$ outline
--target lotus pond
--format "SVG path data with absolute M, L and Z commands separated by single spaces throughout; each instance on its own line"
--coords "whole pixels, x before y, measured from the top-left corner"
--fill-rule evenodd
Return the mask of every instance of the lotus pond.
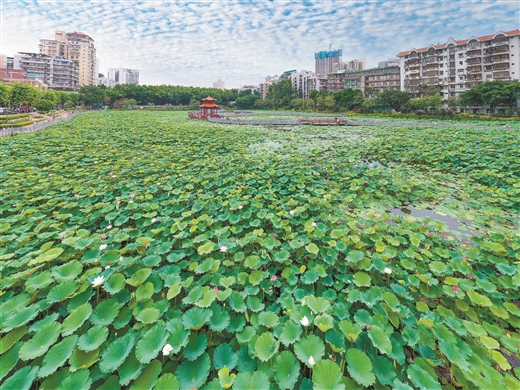
M 520 299 L 520 132 L 461 127 L 318 127 L 271 128 L 223 125 L 189 120 L 183 112 L 106 112 L 83 115 L 36 133 L 0 138 L 0 389 L 142 389 L 357 389 L 520 388 Z

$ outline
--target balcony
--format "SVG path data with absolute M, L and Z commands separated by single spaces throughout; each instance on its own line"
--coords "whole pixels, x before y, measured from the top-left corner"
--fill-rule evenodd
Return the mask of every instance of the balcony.
M 503 71 L 499 72 L 493 72 L 493 79 L 509 79 L 509 72 L 507 71 Z
M 481 50 L 477 50 L 475 51 L 468 51 L 467 56 L 467 58 L 471 58 L 480 57 L 482 55 L 482 51 Z
M 496 47 L 490 48 L 485 50 L 484 55 L 487 56 L 495 54 L 504 53 L 508 53 L 509 51 L 509 47 L 508 45 L 504 45 L 506 46 Z
M 496 56 L 495 58 L 494 56 L 492 60 L 494 64 L 501 63 L 508 63 L 510 61 L 509 56 Z

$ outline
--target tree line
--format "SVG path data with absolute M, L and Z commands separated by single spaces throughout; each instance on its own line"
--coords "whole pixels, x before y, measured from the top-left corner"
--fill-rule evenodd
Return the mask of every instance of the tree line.
M 292 109 L 306 111 L 323 111 L 340 112 L 354 110 L 368 113 L 372 112 L 393 110 L 404 113 L 417 112 L 440 112 L 446 103 L 449 109 L 487 105 L 493 114 L 498 106 L 508 106 L 512 115 L 517 113 L 517 101 L 520 97 L 520 84 L 518 80 L 508 81 L 496 80 L 483 83 L 462 93 L 456 98 L 451 98 L 445 101 L 436 88 L 429 88 L 423 98 L 410 98 L 406 93 L 389 88 L 381 92 L 371 89 L 367 89 L 364 96 L 361 90 L 347 88 L 340 92 L 312 91 L 307 99 L 301 98 L 303 92 L 292 88 L 291 79 L 287 79 L 270 85 L 265 99 L 261 98 L 258 92 L 249 90 L 239 91 L 235 89 L 223 90 L 208 88 L 162 85 L 157 86 L 120 84 L 112 88 L 90 85 L 81 87 L 79 93 L 50 90 L 40 91 L 31 85 L 18 83 L 8 85 L 0 83 L 0 104 L 9 105 L 31 105 L 44 112 L 56 108 L 74 107 L 81 104 L 88 106 L 101 104 L 116 108 L 138 105 L 158 105 L 189 106 L 196 110 L 202 99 L 210 95 L 216 99 L 217 104 L 226 106 L 233 102 L 237 109 Z

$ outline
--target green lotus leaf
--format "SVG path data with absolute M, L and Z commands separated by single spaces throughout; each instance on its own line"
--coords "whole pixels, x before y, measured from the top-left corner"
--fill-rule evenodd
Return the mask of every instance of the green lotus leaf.
M 306 271 L 301 278 L 302 283 L 307 285 L 315 283 L 319 278 L 319 274 L 313 269 L 309 269 L 311 270 Z
M 60 384 L 58 387 L 58 390 L 66 390 L 71 389 L 86 390 L 90 389 L 92 384 L 92 380 L 90 376 L 90 372 L 86 369 L 83 369 L 78 371 L 70 373 Z
M 319 249 L 317 245 L 313 243 L 310 243 L 306 246 L 305 247 L 306 251 L 312 254 L 316 254 L 315 255 L 319 253 Z
M 90 322 L 95 325 L 108 325 L 112 323 L 118 314 L 121 305 L 112 298 L 103 301 L 98 304 L 92 313 L 90 317 Z
M 158 323 L 151 328 L 141 337 L 137 343 L 135 353 L 136 357 L 140 363 L 144 364 L 148 364 L 151 360 L 155 358 L 165 345 L 168 338 L 168 333 L 166 330 L 166 326 L 161 323 Z
M 83 268 L 82 264 L 78 260 L 74 260 L 55 268 L 52 272 L 53 277 L 60 283 L 69 280 L 75 279 L 81 272 Z
M 184 347 L 188 344 L 189 340 L 189 336 L 190 334 L 181 324 L 177 324 L 170 328 L 168 328 L 170 333 L 168 340 L 168 342 L 171 346 L 173 348 L 171 354 L 176 354 Z
M 63 320 L 62 327 L 62 332 L 63 336 L 67 336 L 75 332 L 90 316 L 92 312 L 92 308 L 89 302 L 79 306 L 70 313 L 68 317 Z
M 275 358 L 274 365 L 274 369 L 273 376 L 280 389 L 293 389 L 299 377 L 300 371 L 300 365 L 294 355 L 289 351 L 283 351 Z
M 160 264 L 162 260 L 160 256 L 156 255 L 152 255 L 146 257 L 142 260 L 145 265 L 149 267 L 153 267 L 158 265 Z
M 41 263 L 45 262 L 49 262 L 53 260 L 59 256 L 64 252 L 63 248 L 52 248 L 39 255 L 34 259 L 30 261 L 29 261 L 28 265 L 30 266 Z
M 367 287 L 371 285 L 371 280 L 370 275 L 364 272 L 356 272 L 354 276 L 354 284 L 359 287 Z
M 212 315 L 212 311 L 208 309 L 193 308 L 184 313 L 182 319 L 183 323 L 186 329 L 198 330 L 204 326 L 210 319 Z
M 279 319 L 277 315 L 276 314 L 272 312 L 264 311 L 265 312 L 261 312 L 258 316 L 258 323 L 268 328 L 272 328 L 278 325 L 279 323 Z
M 375 347 L 383 354 L 390 354 L 392 351 L 392 345 L 390 340 L 385 331 L 381 328 L 373 324 L 368 331 L 368 335 L 372 342 Z
M 248 308 L 253 312 L 255 313 L 264 310 L 265 306 L 259 298 L 254 296 L 248 296 L 246 299 L 246 303 Z
M 157 380 L 154 387 L 154 390 L 180 390 L 180 385 L 178 379 L 173 374 L 169 373 L 164 373 L 166 374 L 161 375 Z
M 350 251 L 347 256 L 346 259 L 349 263 L 356 263 L 364 259 L 365 254 L 363 253 L 365 252 L 353 250 L 355 251 Z
M 326 311 L 327 311 L 330 306 L 330 301 L 327 299 L 323 297 L 316 297 L 312 295 L 310 295 L 305 298 L 307 306 L 312 310 L 314 314 L 322 313 Z
M 75 334 L 64 338 L 61 342 L 55 345 L 46 353 L 41 366 L 38 372 L 38 378 L 44 378 L 52 374 L 68 360 L 71 355 L 73 350 L 76 345 L 78 338 Z
M 122 232 L 120 232 L 115 235 L 114 234 L 113 240 L 114 242 L 118 242 L 120 243 L 124 241 L 126 241 L 131 237 L 127 234 Z
M 217 296 L 217 292 L 213 289 L 207 289 L 203 294 L 202 297 L 194 304 L 198 307 L 205 308 L 212 306 L 211 305 L 215 300 Z
M 213 357 L 214 367 L 218 370 L 223 368 L 227 368 L 228 370 L 232 370 L 236 367 L 238 360 L 237 354 L 233 352 L 232 348 L 228 344 L 224 343 L 225 344 L 221 344 L 215 349 Z
M 266 332 L 259 336 L 256 341 L 254 347 L 257 357 L 262 361 L 266 361 L 270 359 L 278 350 L 279 346 L 279 342 L 275 338 L 273 334 Z
M 417 364 L 413 364 L 408 367 L 407 372 L 410 378 L 412 383 L 416 386 L 423 388 L 435 390 L 439 390 L 442 388 L 438 381 L 430 375 L 427 371 L 422 368 Z
M 374 372 L 380 384 L 387 385 L 391 385 L 396 378 L 396 374 L 391 360 L 385 357 L 381 356 L 376 356 L 372 358 Z
M 87 332 L 80 337 L 77 344 L 78 348 L 86 352 L 90 352 L 95 350 L 107 339 L 108 335 L 108 328 L 103 325 L 96 325 L 91 327 Z
M 494 339 L 490 337 L 486 336 L 481 336 L 480 338 L 480 342 L 488 349 L 498 349 L 500 348 L 500 344 Z
M 314 365 L 312 375 L 313 389 L 320 390 L 345 390 L 345 385 L 342 381 L 342 374 L 340 369 L 337 364 L 330 360 L 321 360 Z
M 145 246 L 151 243 L 154 239 L 151 237 L 141 236 L 143 237 L 139 237 L 136 239 L 136 243 L 142 246 Z
M 2 387 L 4 389 L 29 390 L 33 382 L 36 378 L 38 371 L 38 367 L 25 366 L 16 371 L 12 376 L 8 378 L 3 382 Z
M 120 385 L 124 386 L 128 385 L 131 381 L 136 379 L 141 373 L 145 365 L 141 364 L 137 359 L 134 352 L 132 350 L 127 357 L 121 365 L 117 370 L 118 372 L 118 380 Z
M 111 342 L 106 349 L 103 355 L 99 364 L 99 369 L 104 373 L 110 373 L 114 371 L 120 367 L 123 363 L 131 351 L 134 346 L 135 342 L 135 338 L 134 334 L 129 332 L 123 336 Z
M 255 270 L 257 271 L 253 271 L 249 276 L 249 283 L 250 281 L 251 285 L 256 286 L 260 284 L 263 279 L 264 281 L 265 276 L 266 276 L 264 272 L 263 271 Z
M 219 285 L 225 288 L 227 288 L 234 284 L 236 280 L 237 279 L 233 276 L 227 276 L 229 277 L 224 277 L 220 278 L 219 283 Z
M 20 310 L 13 312 L 8 311 L 4 312 L 8 318 L 4 320 L 2 326 L 2 332 L 5 333 L 10 331 L 13 329 L 23 326 L 34 319 L 38 314 L 40 310 L 37 305 L 34 304 L 27 307 L 21 308 Z
M 154 287 L 153 283 L 149 282 L 146 283 L 141 285 L 136 289 L 135 296 L 137 302 L 141 302 L 149 300 L 152 296 L 154 292 Z
M 477 305 L 484 307 L 488 307 L 492 306 L 492 302 L 491 301 L 488 297 L 480 294 L 474 291 L 468 291 L 466 292 L 471 301 Z
M 196 286 L 189 290 L 188 295 L 181 301 L 185 304 L 193 304 L 201 298 L 202 298 L 204 291 L 202 286 Z
M 318 362 L 322 359 L 325 353 L 325 347 L 324 343 L 321 338 L 315 335 L 310 335 L 303 338 L 299 341 L 294 344 L 294 351 L 299 360 L 304 363 L 307 367 L 312 368 L 312 366 L 309 361 L 312 356 L 314 362 Z
M 338 323 L 339 328 L 343 333 L 346 339 L 350 341 L 351 342 L 355 342 L 357 339 L 362 330 L 362 329 L 358 324 L 350 323 L 352 322 L 345 320 L 343 320 Z
M 0 340 L 0 354 L 4 354 L 7 351 L 20 340 L 23 336 L 27 334 L 27 330 L 28 330 L 27 326 L 23 326 L 12 330 L 2 338 Z
M 219 332 L 225 329 L 229 326 L 230 322 L 230 315 L 219 306 L 213 305 L 211 309 L 213 314 L 210 319 L 210 328 L 212 331 Z
M 334 322 L 332 316 L 328 314 L 321 314 L 323 315 L 319 315 L 314 318 L 314 324 L 323 332 L 327 332 L 328 330 L 333 328 L 334 324 Z
M 94 350 L 89 352 L 85 352 L 79 349 L 75 349 L 72 354 L 69 361 L 70 367 L 70 372 L 72 372 L 90 367 L 99 360 L 99 349 Z
M 208 343 L 207 336 L 203 334 L 199 335 L 192 333 L 189 338 L 189 341 L 185 348 L 183 352 L 186 359 L 190 361 L 196 360 L 200 355 L 206 351 Z
M 229 389 L 233 384 L 235 377 L 236 379 L 236 374 L 230 374 L 229 370 L 227 368 L 223 368 L 218 371 L 219 383 L 221 387 L 225 389 Z
M 69 280 L 52 287 L 47 296 L 47 301 L 50 303 L 54 303 L 63 301 L 71 296 L 77 290 L 79 286 L 76 280 Z
M 283 263 L 289 259 L 290 257 L 290 252 L 286 250 L 282 250 L 277 252 L 273 254 L 273 260 L 279 263 Z
M 372 371 L 373 367 L 371 362 L 368 356 L 362 351 L 355 348 L 351 348 L 347 350 L 345 358 L 347 363 L 347 369 L 351 377 L 358 383 L 366 387 L 373 385 L 375 382 L 375 376 Z
M 162 368 L 161 363 L 157 360 L 153 360 L 148 364 L 146 365 L 131 387 L 131 389 L 135 390 L 140 389 L 151 389 L 156 382 L 161 372 Z
M 28 279 L 25 284 L 25 288 L 27 292 L 31 293 L 38 290 L 45 288 L 53 282 L 53 278 L 51 273 L 47 270 L 37 274 L 35 274 Z
M 9 374 L 10 371 L 15 367 L 19 360 L 19 351 L 23 344 L 24 343 L 20 342 L 16 344 L 5 353 L 2 353 L 2 364 L 0 364 L 0 381 Z
M 123 275 L 119 273 L 113 273 L 103 284 L 103 289 L 107 292 L 112 295 L 114 295 L 121 291 L 121 290 L 125 288 L 126 284 L 126 283 L 125 279 Z
M 181 286 L 179 284 L 175 284 L 171 286 L 167 293 L 167 299 L 170 300 L 174 298 L 179 294 L 181 290 Z
M 283 345 L 287 347 L 295 342 L 300 340 L 300 336 L 302 332 L 302 329 L 300 325 L 295 323 L 291 320 L 285 321 L 285 323 L 280 334 L 279 339 Z
M 197 248 L 197 251 L 199 255 L 209 254 L 210 253 L 214 250 L 215 246 L 216 245 L 212 242 L 210 241 L 202 245 Z
M 74 242 L 73 246 L 75 249 L 82 250 L 86 248 L 91 245 L 94 241 L 93 239 L 81 238 Z
M 207 353 L 205 353 L 194 361 L 185 361 L 180 364 L 175 372 L 175 375 L 179 382 L 181 389 L 185 389 L 200 388 L 206 381 L 209 374 L 211 362 Z
M 231 308 L 235 311 L 239 313 L 243 313 L 247 310 L 247 306 L 245 305 L 244 298 L 238 292 L 234 291 L 229 295 L 228 301 Z
M 136 320 L 137 320 L 146 324 L 151 324 L 155 322 L 159 319 L 161 314 L 160 310 L 154 307 L 149 307 L 151 308 L 146 308 L 140 311 L 138 315 L 135 316 Z
M 128 280 L 127 278 L 126 283 L 134 287 L 136 287 L 144 283 L 150 275 L 152 271 L 151 269 L 147 268 L 143 268 L 134 273 Z
M 240 372 L 235 378 L 233 386 L 233 390 L 269 390 L 270 388 L 269 378 L 264 372 L 260 371 L 256 371 L 252 373 L 250 372 Z

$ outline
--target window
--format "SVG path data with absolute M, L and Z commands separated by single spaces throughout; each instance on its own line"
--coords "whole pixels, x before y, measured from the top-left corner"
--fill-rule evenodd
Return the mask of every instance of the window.
M 459 65 L 463 65 L 463 61 L 459 61 Z

